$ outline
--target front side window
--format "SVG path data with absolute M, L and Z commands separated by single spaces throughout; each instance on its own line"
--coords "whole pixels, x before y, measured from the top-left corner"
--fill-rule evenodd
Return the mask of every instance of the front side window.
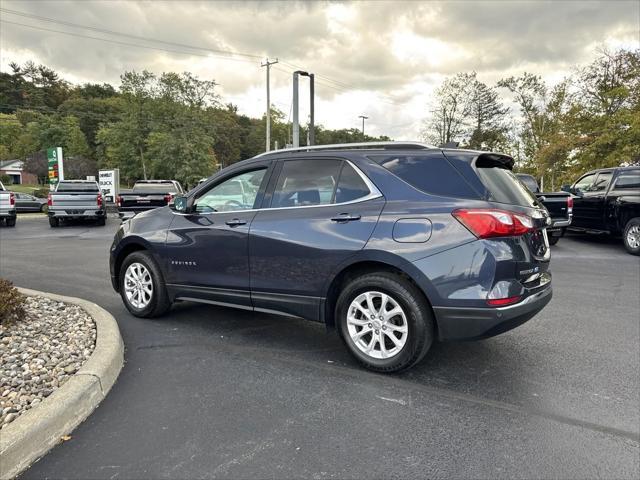
M 595 182 L 589 191 L 597 192 L 598 191 L 602 191 L 606 190 L 610 182 L 612 176 L 612 172 L 606 172 L 599 174 Z
M 334 203 L 334 196 L 342 162 L 338 160 L 292 160 L 284 162 L 274 192 L 270 208 L 294 207 L 305 206 L 322 205 Z
M 261 184 L 267 170 L 266 167 L 256 170 L 246 172 L 230 178 L 215 186 L 194 201 L 194 205 L 195 211 L 199 213 L 210 213 L 253 209 L 258 193 Z
M 595 178 L 595 174 L 590 174 L 581 178 L 574 186 L 574 190 L 579 191 L 588 191 L 589 187 L 592 185 Z

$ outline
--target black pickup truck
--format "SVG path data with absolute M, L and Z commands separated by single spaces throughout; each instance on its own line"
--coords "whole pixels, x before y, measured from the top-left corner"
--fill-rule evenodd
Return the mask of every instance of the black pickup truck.
M 573 199 L 570 193 L 563 192 L 541 192 L 536 180 L 532 175 L 526 174 L 515 174 L 518 178 L 538 199 L 546 208 L 550 215 L 552 223 L 547 229 L 550 244 L 555 245 L 564 234 L 566 229 L 572 222 L 572 217 Z
M 574 203 L 572 231 L 601 234 L 622 235 L 623 242 L 629 253 L 640 256 L 640 166 L 600 169 L 588 172 L 571 185 L 566 185 L 561 188 L 572 195 Z
M 116 203 L 120 217 L 124 219 L 132 216 L 143 211 L 149 210 L 168 205 L 174 196 L 183 194 L 184 191 L 180 183 L 174 180 L 139 180 L 134 184 L 133 189 L 129 192 L 124 192 L 117 196 Z

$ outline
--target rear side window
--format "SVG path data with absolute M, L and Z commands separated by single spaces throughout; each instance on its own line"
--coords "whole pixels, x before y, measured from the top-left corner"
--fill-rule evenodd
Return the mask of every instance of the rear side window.
M 534 194 L 518 180 L 515 174 L 509 169 L 496 165 L 489 165 L 483 166 L 476 165 L 477 172 L 482 182 L 490 193 L 493 201 L 512 205 L 527 206 L 537 206 L 537 200 Z
M 99 192 L 98 185 L 95 183 L 72 183 L 60 182 L 56 188 L 56 192 Z
M 616 189 L 640 189 L 640 170 L 631 170 L 633 171 L 624 172 L 620 174 L 615 182 L 614 187 Z
M 334 194 L 342 165 L 341 160 L 312 160 L 289 160 L 284 162 L 274 191 L 271 208 L 307 206 L 331 204 L 334 200 Z
M 335 203 L 342 203 L 356 200 L 366 196 L 370 193 L 368 186 L 356 171 L 348 163 L 344 162 L 342 170 L 339 179 L 335 197 Z
M 449 197 L 470 198 L 479 198 L 479 196 L 440 152 L 436 154 L 370 156 L 370 158 L 415 188 L 429 194 Z

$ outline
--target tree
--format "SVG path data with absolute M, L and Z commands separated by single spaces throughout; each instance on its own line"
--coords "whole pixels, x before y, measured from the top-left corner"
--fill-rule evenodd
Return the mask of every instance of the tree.
M 497 90 L 477 80 L 475 72 L 472 74 L 474 79 L 470 86 L 469 107 L 469 116 L 470 130 L 469 138 L 465 146 L 469 148 L 481 150 L 498 150 L 507 143 L 505 120 L 509 109 L 503 106 Z
M 453 77 L 446 79 L 440 87 L 435 91 L 435 96 L 431 108 L 431 116 L 427 123 L 424 135 L 426 139 L 438 145 L 443 145 L 451 142 L 462 141 L 465 133 L 471 112 L 472 84 L 475 80 L 475 74 L 459 73 Z

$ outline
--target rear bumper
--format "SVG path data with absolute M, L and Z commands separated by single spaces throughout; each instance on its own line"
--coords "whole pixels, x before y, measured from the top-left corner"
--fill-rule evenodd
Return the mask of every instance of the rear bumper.
M 0 218 L 11 218 L 16 217 L 17 213 L 16 209 L 8 209 L 10 210 L 6 210 L 0 211 Z
M 60 218 L 100 218 L 106 216 L 105 210 L 86 209 L 66 209 L 64 210 L 55 210 L 53 211 L 49 210 L 48 215 L 49 217 Z
M 550 284 L 542 290 L 530 295 L 517 304 L 498 308 L 433 307 L 439 331 L 439 339 L 444 341 L 475 340 L 494 336 L 505 332 L 521 325 L 533 317 L 548 304 L 552 297 L 552 289 Z
M 550 231 L 561 228 L 565 228 L 571 225 L 572 221 L 572 215 L 569 215 L 568 219 L 554 220 L 551 226 L 546 229 Z

